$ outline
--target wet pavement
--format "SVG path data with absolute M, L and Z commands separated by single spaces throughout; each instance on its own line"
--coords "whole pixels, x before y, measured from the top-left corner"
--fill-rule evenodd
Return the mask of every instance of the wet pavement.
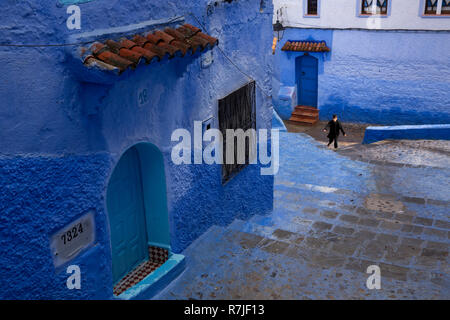
M 298 123 L 291 121 L 283 121 L 286 127 L 289 132 L 298 133 L 304 133 L 312 137 L 317 141 L 322 142 L 328 142 L 328 137 L 327 139 L 328 132 L 323 132 L 324 127 L 327 125 L 328 121 L 320 121 L 313 125 Z M 339 138 L 339 145 L 342 147 L 350 146 L 358 144 L 361 144 L 364 138 L 365 131 L 368 126 L 378 126 L 373 124 L 353 123 L 342 122 L 343 128 L 347 135 L 345 137 L 341 134 Z
M 280 133 L 280 172 L 275 176 L 274 211 L 268 215 L 256 215 L 248 221 L 235 220 L 229 227 L 212 227 L 184 251 L 188 264 L 183 274 L 158 295 L 157 299 L 450 299 L 450 272 L 448 255 L 450 239 L 450 143 L 446 141 L 385 141 L 370 145 L 350 144 L 336 152 L 303 133 Z M 381 290 L 366 288 L 367 267 L 375 264 L 381 269 Z

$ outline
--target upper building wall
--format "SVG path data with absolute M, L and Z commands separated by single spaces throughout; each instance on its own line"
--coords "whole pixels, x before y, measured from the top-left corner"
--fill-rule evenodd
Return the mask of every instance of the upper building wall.
M 318 0 L 318 16 L 307 16 L 306 12 L 307 4 L 307 0 L 273 0 L 274 4 L 274 23 L 277 19 L 277 12 L 279 21 L 286 27 L 313 28 L 319 28 L 342 29 L 347 28 L 370 29 L 391 30 L 396 29 L 419 30 L 450 30 L 450 15 L 443 15 L 437 16 L 424 15 L 425 0 L 388 0 L 388 5 L 387 14 L 382 16 L 370 16 L 361 14 L 361 0 Z M 438 4 L 444 0 L 437 0 Z
M 86 76 L 80 48 L 90 46 L 82 43 L 125 37 L 158 29 L 164 29 L 171 20 L 171 26 L 187 23 L 206 29 L 219 40 L 222 50 L 246 73 L 257 79 L 266 92 L 271 92 L 268 83 L 271 61 L 272 28 L 271 23 L 273 9 L 270 2 L 209 0 L 188 1 L 128 0 L 119 1 L 103 0 L 58 0 L 50 5 L 44 1 L 38 2 L 30 0 L 5 4 L 0 13 L 0 19 L 4 27 L 0 32 L 2 46 L 0 50 L 0 95 L 2 99 L 0 115 L 0 154 L 44 153 L 48 154 L 71 153 L 111 150 L 123 148 L 117 140 L 111 145 L 105 145 L 110 138 L 107 124 L 98 122 L 103 112 L 110 112 L 111 106 L 100 105 L 104 95 L 112 84 L 101 84 L 90 92 L 86 88 L 86 83 L 97 83 L 95 77 Z M 146 72 L 156 77 L 155 81 L 145 83 L 156 102 L 163 93 L 168 100 L 152 104 L 147 109 L 135 107 L 129 115 L 142 122 L 143 131 L 156 126 L 159 131 L 154 134 L 161 141 L 170 142 L 170 133 L 180 125 L 173 116 L 174 108 L 180 108 L 176 116 L 192 126 L 193 120 L 204 120 L 212 115 L 218 100 L 249 79 L 227 60 L 218 49 L 213 52 L 213 61 L 208 69 L 201 67 L 201 59 L 193 59 L 192 77 L 179 66 L 184 63 L 176 59 L 162 66 L 147 66 Z M 66 23 L 71 15 L 68 5 L 77 2 L 81 16 L 80 29 L 68 29 Z M 258 123 L 263 127 L 269 127 L 272 114 L 268 106 L 271 100 L 265 97 L 265 107 L 258 114 Z M 136 101 L 140 87 L 136 85 L 125 95 Z M 153 123 L 143 122 L 144 117 L 138 113 L 145 113 L 153 117 Z M 123 126 L 133 131 L 136 126 L 123 122 Z M 80 43 L 75 46 L 52 46 L 69 43 Z M 173 104 L 171 112 L 166 111 L 169 102 Z M 97 97 L 99 103 L 94 103 L 93 94 Z M 116 79 L 117 88 L 122 79 Z M 257 92 L 262 98 L 262 90 Z
M 270 76 L 273 63 L 271 22 L 273 10 L 270 1 L 240 0 L 236 1 L 202 0 L 195 1 L 175 0 L 97 0 L 93 1 L 61 0 L 65 3 L 77 2 L 81 12 L 81 29 L 67 30 L 68 6 L 49 1 L 22 1 L 4 1 L 0 16 L 2 28 L 0 34 L 0 130 L 0 265 L 5 266 L 0 277 L 0 299 L 109 299 L 113 297 L 110 229 L 106 204 L 108 183 L 114 166 L 128 148 L 142 142 L 151 143 L 162 152 L 165 164 L 167 199 L 171 248 L 173 252 L 179 253 L 214 224 L 225 225 L 237 218 L 244 219 L 255 213 L 262 214 L 271 210 L 273 201 L 273 176 L 261 176 L 259 166 L 249 166 L 223 186 L 221 177 L 222 165 L 175 165 L 171 159 L 171 152 L 177 141 L 171 141 L 172 131 L 182 128 L 194 133 L 194 122 L 214 118 L 212 126 L 218 125 L 218 101 L 249 81 L 247 74 L 258 81 L 256 93 L 256 128 L 270 128 L 272 118 Z M 219 40 L 220 50 L 216 46 L 209 52 L 170 59 L 148 65 L 143 64 L 118 76 L 84 66 L 81 52 L 86 42 L 120 38 L 166 28 L 161 21 L 193 24 Z M 67 290 L 65 265 L 55 269 L 49 244 L 51 236 L 89 211 L 95 211 L 96 244 L 82 252 L 68 263 L 80 266 L 82 290 Z M 33 45 L 76 43 L 76 46 L 33 46 Z M 173 20 L 182 15 L 185 21 Z

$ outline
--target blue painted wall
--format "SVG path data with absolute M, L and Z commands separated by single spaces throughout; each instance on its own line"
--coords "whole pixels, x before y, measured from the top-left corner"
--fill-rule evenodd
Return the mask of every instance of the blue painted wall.
M 286 40 L 325 40 L 331 49 L 329 53 L 311 53 L 319 59 L 319 100 L 320 118 L 324 120 L 329 119 L 333 113 L 337 113 L 345 121 L 349 121 L 382 124 L 428 124 L 450 123 L 450 62 L 446 54 L 450 49 L 450 32 L 399 32 L 352 30 L 291 29 L 286 30 L 276 53 L 276 64 L 280 71 L 274 77 L 274 92 L 278 92 L 278 87 L 295 85 L 295 58 L 304 53 L 280 51 Z M 274 103 L 276 107 L 279 103 L 275 98 Z
M 104 184 L 111 166 L 111 157 L 105 153 L 84 155 L 46 156 L 28 155 L 24 156 L 0 157 L 0 299 L 104 299 L 109 297 L 108 284 L 113 281 L 111 277 L 110 250 L 106 249 L 109 242 L 109 237 L 104 202 Z M 95 210 L 96 234 L 96 245 L 76 258 L 70 263 L 79 265 L 82 273 L 81 290 L 67 290 L 66 285 L 67 275 L 65 265 L 55 270 L 49 246 L 50 236 L 75 219 L 90 210 Z
M 259 166 L 249 166 L 227 184 L 221 186 L 221 166 L 193 165 L 174 166 L 170 159 L 172 131 L 178 128 L 193 130 L 193 122 L 214 116 L 217 128 L 217 101 L 246 83 L 248 79 L 226 60 L 216 48 L 213 52 L 214 62 L 209 68 L 202 68 L 201 57 L 174 59 L 165 63 L 145 66 L 116 78 L 88 72 L 79 59 L 75 48 L 46 47 L 42 48 L 0 47 L 0 88 L 0 299 L 35 298 L 56 299 L 60 298 L 103 299 L 112 297 L 111 254 L 105 195 L 109 178 L 121 155 L 130 147 L 140 142 L 149 142 L 158 147 L 163 155 L 166 175 L 171 249 L 176 253 L 182 252 L 191 242 L 214 224 L 226 225 L 236 218 L 242 218 L 272 210 L 273 177 L 260 175 Z M 97 0 L 79 4 L 82 15 L 82 30 L 66 30 L 66 6 L 30 1 L 25 1 L 4 6 L 0 13 L 2 25 L 11 27 L 1 31 L 2 43 L 21 44 L 66 43 L 70 37 L 79 33 L 124 26 L 154 19 L 164 19 L 192 12 L 206 25 L 209 34 L 219 38 L 221 48 L 247 73 L 256 79 L 266 93 L 271 95 L 271 32 L 272 6 L 269 1 L 260 12 L 260 1 L 235 1 L 214 6 L 212 1 L 154 1 L 130 0 L 124 1 Z M 82 275 L 82 290 L 67 290 L 65 266 L 55 271 L 50 254 L 49 242 L 51 235 L 92 208 L 96 212 L 97 237 L 94 245 L 68 264 L 80 264 Z M 271 99 L 257 89 L 257 128 L 270 128 L 272 119 Z M 148 93 L 148 103 L 138 104 L 138 95 L 144 88 Z M 186 22 L 198 25 L 191 16 L 186 16 Z

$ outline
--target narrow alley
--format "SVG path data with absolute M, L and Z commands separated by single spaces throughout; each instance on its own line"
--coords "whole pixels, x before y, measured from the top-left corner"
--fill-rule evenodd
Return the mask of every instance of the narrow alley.
M 266 216 L 256 216 L 248 221 L 237 220 L 228 227 L 213 227 L 190 246 L 184 253 L 187 259 L 186 271 L 155 298 L 159 299 L 450 299 L 448 257 L 450 222 L 448 216 L 450 201 L 449 189 L 450 173 L 448 166 L 450 159 L 450 144 L 442 141 L 387 141 L 367 146 L 355 144 L 336 153 L 303 133 L 280 133 L 280 171 L 275 179 L 275 200 L 273 213 Z M 370 290 L 366 287 L 367 269 L 372 264 L 381 268 L 381 290 Z

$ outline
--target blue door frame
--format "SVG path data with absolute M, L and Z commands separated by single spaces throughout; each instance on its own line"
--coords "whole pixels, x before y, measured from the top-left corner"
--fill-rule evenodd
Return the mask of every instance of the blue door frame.
M 306 106 L 317 107 L 318 105 L 318 60 L 310 55 L 303 55 L 303 56 L 296 58 L 296 80 L 298 96 L 298 105 L 302 105 Z

